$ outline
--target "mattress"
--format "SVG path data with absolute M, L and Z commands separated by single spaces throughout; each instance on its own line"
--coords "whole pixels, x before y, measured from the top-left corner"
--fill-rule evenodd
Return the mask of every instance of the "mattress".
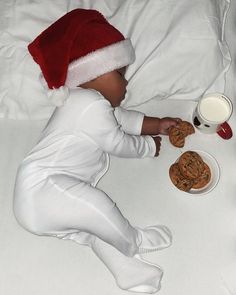
M 187 140 L 184 148 L 180 150 L 170 145 L 167 137 L 163 137 L 161 153 L 158 158 L 134 159 L 124 159 L 111 156 L 110 169 L 98 184 L 116 203 L 122 212 L 132 224 L 139 226 L 161 223 L 166 225 L 171 229 L 173 236 L 173 245 L 165 250 L 146 254 L 144 258 L 160 266 L 164 271 L 160 295 L 168 295 L 173 294 L 190 295 L 231 295 L 236 294 L 235 278 L 236 274 L 236 214 L 236 186 L 235 182 L 236 168 L 236 141 L 235 137 L 236 121 L 234 112 L 229 121 L 234 133 L 230 140 L 224 140 L 216 135 L 206 135 L 196 131 L 196 135 Z M 17 223 L 12 210 L 14 187 L 17 168 L 24 157 L 36 143 L 40 133 L 47 121 L 53 107 L 45 104 L 39 116 L 33 116 L 38 112 L 24 101 L 24 107 L 18 107 L 17 97 L 11 101 L 6 99 L 1 111 L 0 132 L 1 136 L 0 147 L 0 231 L 1 238 L 0 249 L 0 294 L 9 295 L 40 295 L 77 293 L 86 295 L 105 294 L 120 295 L 128 293 L 117 287 L 111 274 L 89 248 L 69 241 L 64 241 L 49 237 L 36 236 L 26 231 Z M 178 190 L 171 184 L 168 174 L 169 167 L 180 155 L 184 150 L 204 150 L 216 159 L 220 168 L 220 178 L 218 184 L 210 193 L 201 195 L 191 195 Z M 193 111 L 202 93 L 192 92 L 192 99 L 186 99 L 189 93 L 167 93 L 164 87 L 159 92 L 155 89 L 146 93 L 147 100 L 137 101 L 131 98 L 123 103 L 125 107 L 139 110 L 149 115 L 162 117 L 167 116 L 176 116 L 191 121 Z M 236 85 L 234 81 L 236 70 L 235 58 L 236 54 L 235 23 L 236 1 L 231 1 L 225 22 L 225 44 L 230 51 L 225 53 L 224 68 L 220 82 L 209 85 L 208 92 L 218 90 L 231 98 L 235 108 Z M 57 15 L 75 7 L 98 7 L 100 1 L 79 1 L 65 5 L 63 1 L 54 2 Z M 133 88 L 146 72 L 147 62 L 138 63 L 126 73 Z M 114 11 L 119 11 L 118 2 L 111 2 L 100 7 L 115 22 Z M 135 18 L 134 0 L 126 7 L 134 17 L 125 33 L 130 33 Z M 142 89 L 134 90 L 140 92 L 140 98 L 144 94 L 149 85 L 142 85 Z M 23 1 L 20 12 L 27 12 L 28 1 Z M 17 16 L 17 9 L 10 15 L 7 9 L 6 17 Z M 8 4 L 17 7 L 18 1 L 9 1 Z M 135 44 L 140 37 L 137 33 L 132 39 Z M 212 1 L 210 5 L 218 5 L 219 1 Z M 22 38 L 21 42 L 27 42 L 31 39 Z M 40 26 L 35 29 L 35 33 L 41 30 Z M 6 87 L 6 80 L 1 86 Z M 138 53 L 143 49 L 137 47 Z M 159 81 L 167 77 L 159 77 Z M 30 14 L 24 13 L 25 18 Z M 4 43 L 7 36 L 3 36 Z

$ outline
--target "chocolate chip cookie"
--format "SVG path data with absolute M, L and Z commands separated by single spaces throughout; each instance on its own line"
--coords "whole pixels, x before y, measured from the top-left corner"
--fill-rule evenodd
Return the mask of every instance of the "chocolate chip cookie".
M 185 142 L 185 138 L 190 135 L 194 133 L 196 133 L 192 124 L 186 121 L 182 121 L 176 126 L 171 126 L 169 129 L 169 139 L 172 145 L 173 145 L 180 148 L 184 146 Z
M 208 165 L 204 162 L 204 168 L 202 173 L 198 178 L 194 179 L 194 183 L 192 187 L 192 188 L 197 189 L 203 188 L 205 186 L 210 182 L 211 176 L 211 171 Z
M 186 136 L 190 135 L 196 132 L 195 131 L 195 130 L 193 126 L 190 122 L 186 121 L 181 121 L 178 125 L 178 127 L 185 135 Z
M 172 145 L 176 146 L 174 147 L 178 147 L 180 148 L 184 146 L 185 142 L 185 134 L 178 128 L 173 126 L 169 128 L 169 139 Z
M 180 170 L 184 177 L 185 177 L 188 179 L 194 179 L 200 177 L 203 172 L 204 168 L 204 163 L 200 155 L 193 151 L 188 151 L 184 153 L 183 153 L 179 159 L 178 163 Z
M 192 187 L 194 183 L 193 180 L 185 178 L 181 173 L 179 167 L 178 163 L 173 163 L 175 164 L 172 164 L 169 170 L 169 175 L 171 180 L 175 186 L 179 189 L 183 191 L 189 191 Z

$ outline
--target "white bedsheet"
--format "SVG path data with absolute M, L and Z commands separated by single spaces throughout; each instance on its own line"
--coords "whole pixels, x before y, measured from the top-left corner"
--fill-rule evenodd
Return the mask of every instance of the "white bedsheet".
M 180 151 L 168 144 L 168 139 L 164 138 L 162 142 L 162 150 L 160 156 L 154 159 L 132 160 L 126 160 L 112 157 L 110 170 L 99 184 L 116 202 L 125 216 L 135 225 L 144 225 L 162 223 L 170 227 L 173 234 L 173 245 L 165 250 L 148 254 L 145 258 L 160 265 L 164 270 L 164 275 L 159 295 L 236 295 L 236 217 L 236 184 L 235 180 L 236 170 L 236 136 L 227 142 L 214 135 L 205 136 L 197 132 L 194 136 L 190 137 L 183 150 L 194 149 L 199 149 L 207 151 L 217 159 L 221 170 L 221 178 L 217 186 L 211 193 L 201 196 L 190 196 L 174 188 L 168 177 L 168 167 L 179 156 Z M 17 166 L 36 141 L 40 131 L 44 125 L 46 121 L 26 121 L 0 120 L 0 127 L 1 140 L 0 147 L 0 294 L 9 295 L 56 295 L 75 294 L 92 295 L 103 294 L 122 295 L 128 293 L 118 288 L 109 272 L 88 247 L 80 246 L 70 241 L 64 241 L 46 237 L 38 237 L 27 232 L 19 226 L 14 218 L 12 210 L 12 200 L 14 183 Z M 155 102 L 151 101 L 140 109 L 151 115 L 175 115 L 191 121 L 191 114 L 196 102 L 176 101 L 167 101 Z M 227 39 L 230 46 L 232 56 L 236 56 L 236 45 L 234 17 L 236 9 L 236 2 L 231 1 L 233 6 L 227 26 Z M 236 105 L 235 61 L 227 75 L 226 94 L 233 99 Z M 229 121 L 236 135 L 236 120 L 235 111 Z
M 180 154 L 179 150 L 169 145 L 167 137 L 162 141 L 163 150 L 160 156 L 154 159 L 134 160 L 127 160 L 115 158 L 111 158 L 111 168 L 108 173 L 99 184 L 117 203 L 124 214 L 133 224 L 142 225 L 161 223 L 168 225 L 171 229 L 174 237 L 173 245 L 168 249 L 159 252 L 146 255 L 147 258 L 163 267 L 164 273 L 162 288 L 159 293 L 164 295 L 175 294 L 187 295 L 210 294 L 219 295 L 236 294 L 227 292 L 235 284 L 232 272 L 236 272 L 233 263 L 236 259 L 235 244 L 236 221 L 235 216 L 236 203 L 235 199 L 236 187 L 232 177 L 236 174 L 236 168 L 233 164 L 236 160 L 236 140 L 224 141 L 215 136 L 206 136 L 198 133 L 188 140 L 184 149 L 201 149 L 209 152 L 218 160 L 221 170 L 221 177 L 218 186 L 209 195 L 197 196 L 190 196 L 177 190 L 172 186 L 168 177 L 168 167 Z M 126 293 L 116 287 L 111 275 L 87 247 L 80 246 L 72 242 L 67 242 L 51 238 L 35 236 L 25 231 L 16 223 L 12 211 L 12 197 L 15 173 L 18 165 L 24 155 L 37 139 L 38 134 L 44 123 L 37 121 L 30 125 L 27 121 L 14 122 L 10 120 L 2 122 L 1 127 L 2 140 L 1 145 L 1 201 L 0 230 L 1 234 L 0 253 L 1 266 L 0 271 L 0 293 L 5 295 L 54 294 L 62 295 L 70 292 L 87 295 L 92 294 L 109 294 L 120 295 Z M 161 114 L 169 113 L 169 103 L 172 107 L 171 114 L 180 116 L 189 120 L 195 103 L 189 102 L 181 105 L 178 101 L 162 102 Z M 230 123 L 236 126 L 236 121 L 232 119 Z M 158 110 L 151 113 L 158 115 Z

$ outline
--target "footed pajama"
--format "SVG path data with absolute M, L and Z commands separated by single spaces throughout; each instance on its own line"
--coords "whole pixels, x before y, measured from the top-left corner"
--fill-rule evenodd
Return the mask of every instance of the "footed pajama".
M 171 243 L 171 234 L 165 226 L 155 226 L 142 229 L 133 227 L 121 213 L 114 202 L 102 191 L 95 187 L 97 183 L 107 170 L 109 166 L 109 154 L 121 157 L 132 157 L 139 158 L 155 156 L 155 144 L 151 136 L 140 136 L 141 128 L 144 114 L 138 112 L 124 110 L 120 108 L 113 109 L 109 102 L 96 91 L 79 88 L 71 91 L 69 98 L 62 107 L 56 109 L 44 130 L 39 141 L 29 154 L 25 157 L 18 170 L 15 187 L 14 206 L 14 213 L 19 223 L 33 234 L 53 236 L 64 239 L 70 239 L 82 244 L 89 245 L 100 259 L 104 262 L 115 278 L 120 287 L 131 291 L 152 293 L 158 290 L 162 272 L 158 267 L 142 260 L 138 254 L 168 247 Z

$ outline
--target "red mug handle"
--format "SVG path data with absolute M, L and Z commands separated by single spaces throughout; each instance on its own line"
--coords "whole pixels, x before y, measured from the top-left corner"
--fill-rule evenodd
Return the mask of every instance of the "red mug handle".
M 224 139 L 229 139 L 231 138 L 233 134 L 232 130 L 230 126 L 227 122 L 225 122 L 220 125 L 220 129 L 217 131 L 218 135 Z

